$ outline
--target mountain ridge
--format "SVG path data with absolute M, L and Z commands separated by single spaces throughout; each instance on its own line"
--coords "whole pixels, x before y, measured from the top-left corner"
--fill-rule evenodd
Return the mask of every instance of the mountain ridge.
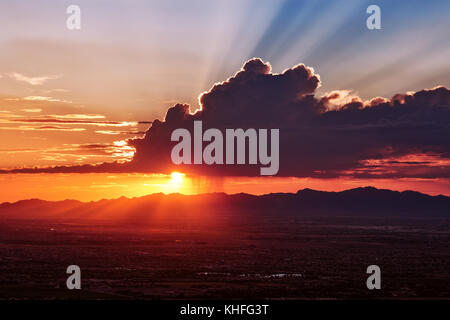
M 128 198 L 123 196 L 115 199 L 104 199 L 86 202 L 70 199 L 58 201 L 50 201 L 38 199 L 29 199 L 12 202 L 5 202 L 0 204 L 0 217 L 6 218 L 29 219 L 61 218 L 66 219 L 86 219 L 139 220 L 162 213 L 166 216 L 175 212 L 177 216 L 186 218 L 212 215 L 216 213 L 231 215 L 249 215 L 257 213 L 261 215 L 331 215 L 346 216 L 363 215 L 415 217 L 450 217 L 450 197 L 439 195 L 434 196 L 410 190 L 404 191 L 395 191 L 387 189 L 379 189 L 370 186 L 330 192 L 314 190 L 307 188 L 299 190 L 295 193 L 270 193 L 262 195 L 254 195 L 245 193 L 227 194 L 222 192 L 187 195 L 176 193 L 168 194 L 156 193 L 138 197 Z

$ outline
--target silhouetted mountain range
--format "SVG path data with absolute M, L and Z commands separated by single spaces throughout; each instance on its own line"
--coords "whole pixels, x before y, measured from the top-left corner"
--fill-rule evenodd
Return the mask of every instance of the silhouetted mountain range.
M 450 198 L 442 195 L 432 196 L 412 191 L 401 192 L 369 187 L 364 187 L 338 192 L 327 192 L 308 189 L 300 190 L 296 193 L 274 193 L 258 196 L 243 193 L 230 195 L 223 193 L 215 193 L 196 195 L 171 194 L 167 195 L 160 193 L 134 198 L 123 197 L 116 199 L 82 202 L 75 200 L 53 201 L 46 201 L 37 199 L 23 200 L 12 203 L 7 202 L 0 204 L 0 217 L 19 219 L 64 219 L 74 220 L 96 219 L 116 221 L 128 221 L 143 222 L 154 219 L 175 218 L 203 218 L 217 215 L 224 216 L 236 215 L 243 216 L 290 216 L 294 215 L 355 216 L 433 217 L 450 217 Z

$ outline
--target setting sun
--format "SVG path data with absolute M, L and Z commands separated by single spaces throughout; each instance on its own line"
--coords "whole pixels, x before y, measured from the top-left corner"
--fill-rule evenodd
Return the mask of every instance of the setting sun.
M 173 172 L 172 174 L 171 172 L 171 178 L 170 183 L 174 184 L 175 185 L 180 185 L 183 181 L 184 174 L 182 173 L 177 172 Z

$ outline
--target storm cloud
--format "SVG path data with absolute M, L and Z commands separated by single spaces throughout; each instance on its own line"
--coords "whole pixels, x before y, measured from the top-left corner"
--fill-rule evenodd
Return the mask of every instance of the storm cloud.
M 218 83 L 199 97 L 200 109 L 194 113 L 190 106 L 180 103 L 168 109 L 164 121 L 155 119 L 143 137 L 128 140 L 128 144 L 136 149 L 131 162 L 68 167 L 21 169 L 27 172 L 139 172 L 166 173 L 174 170 L 205 175 L 233 176 L 242 175 L 248 176 L 259 175 L 259 165 L 174 165 L 169 157 L 174 143 L 170 138 L 172 131 L 178 128 L 186 128 L 192 132 L 194 121 L 201 120 L 204 128 L 217 128 L 223 130 L 230 128 L 280 129 L 280 167 L 277 175 L 303 177 L 332 177 L 345 176 L 369 178 L 392 178 L 397 177 L 432 178 L 450 177 L 450 91 L 444 86 L 412 93 L 398 94 L 389 99 L 377 97 L 369 101 L 364 101 L 344 90 L 332 92 L 320 97 L 315 95 L 321 81 L 313 69 L 301 64 L 279 73 L 272 73 L 270 64 L 256 58 L 246 62 L 241 70 L 224 82 Z

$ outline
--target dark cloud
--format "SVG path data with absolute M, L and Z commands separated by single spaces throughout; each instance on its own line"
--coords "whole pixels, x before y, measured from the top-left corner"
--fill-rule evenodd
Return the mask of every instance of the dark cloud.
M 305 177 L 335 177 L 344 175 L 363 178 L 406 177 L 436 178 L 450 176 L 450 91 L 443 86 L 408 94 L 399 94 L 389 99 L 380 98 L 364 101 L 357 97 L 342 99 L 343 95 L 338 91 L 319 98 L 314 95 L 320 84 L 319 76 L 315 74 L 314 70 L 303 65 L 298 65 L 279 74 L 272 73 L 269 64 L 255 58 L 247 62 L 239 72 L 224 82 L 215 84 L 211 89 L 200 96 L 200 110 L 192 114 L 187 104 L 177 104 L 168 110 L 164 121 L 154 120 L 143 138 L 129 139 L 128 143 L 136 149 L 133 160 L 125 164 L 112 163 L 93 166 L 61 167 L 41 170 L 64 172 L 169 172 L 174 170 L 211 175 L 259 175 L 260 165 L 185 165 L 181 168 L 171 163 L 170 153 L 174 143 L 170 141 L 172 130 L 179 128 L 188 128 L 192 133 L 194 120 L 202 120 L 204 131 L 208 128 L 256 128 L 280 128 L 280 169 L 277 175 Z M 427 160 L 397 160 L 408 155 L 417 155 Z M 370 160 L 389 159 L 381 165 L 372 165 Z

